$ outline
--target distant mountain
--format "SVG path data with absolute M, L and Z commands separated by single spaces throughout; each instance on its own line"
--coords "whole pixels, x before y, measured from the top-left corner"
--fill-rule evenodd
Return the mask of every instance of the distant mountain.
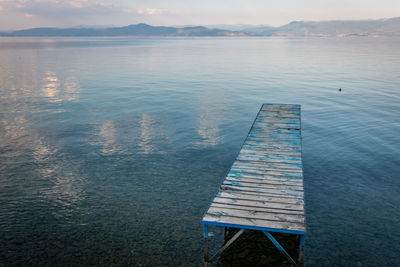
M 152 26 L 145 24 L 138 24 L 122 27 L 98 28 L 55 28 L 37 28 L 15 31 L 13 32 L 3 33 L 3 36 L 235 36 L 244 35 L 244 33 L 219 29 L 211 29 L 201 26 L 177 28 L 179 27 Z
M 253 26 L 244 24 L 232 25 L 216 25 L 207 27 L 201 26 L 174 27 L 160 26 L 152 26 L 145 24 L 139 24 L 122 27 L 84 27 L 62 28 L 37 28 L 7 32 L 0 32 L 0 36 L 338 36 L 342 37 L 347 36 L 400 36 L 400 17 L 388 19 L 376 20 L 344 21 L 322 21 L 318 22 L 298 21 L 294 21 L 288 24 L 278 27 L 266 26 Z
M 244 31 L 247 29 L 252 29 L 257 28 L 268 27 L 268 25 L 261 25 L 243 24 L 217 24 L 213 25 L 206 25 L 207 28 L 214 28 L 226 30 L 235 31 Z
M 400 17 L 395 18 L 378 20 L 343 21 L 324 21 L 318 22 L 294 21 L 288 24 L 278 27 L 257 27 L 245 29 L 242 31 L 247 34 L 254 34 L 268 36 L 400 36 Z

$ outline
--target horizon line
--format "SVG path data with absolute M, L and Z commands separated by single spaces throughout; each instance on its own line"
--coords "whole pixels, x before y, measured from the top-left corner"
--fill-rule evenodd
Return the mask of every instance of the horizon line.
M 155 27 L 195 27 L 201 26 L 205 27 L 222 26 L 236 26 L 240 25 L 257 26 L 261 26 L 277 28 L 287 25 L 294 22 L 305 22 L 309 23 L 316 22 L 326 22 L 349 21 L 355 21 L 353 22 L 360 21 L 383 21 L 393 19 L 400 18 L 400 16 L 393 17 L 389 17 L 376 19 L 340 19 L 318 20 L 291 20 L 284 24 L 277 26 L 273 26 L 269 24 L 258 24 L 236 23 L 225 23 L 203 24 L 185 24 L 159 25 L 141 22 L 129 24 L 121 25 L 101 25 L 97 24 L 89 25 L 78 25 L 61 27 L 55 26 L 41 26 L 30 28 L 22 28 L 16 29 L 0 30 L 0 32 L 6 32 L 24 30 L 40 28 L 55 28 L 59 29 L 76 28 L 89 28 L 94 27 L 109 28 L 113 28 L 124 27 L 132 25 L 144 24 Z

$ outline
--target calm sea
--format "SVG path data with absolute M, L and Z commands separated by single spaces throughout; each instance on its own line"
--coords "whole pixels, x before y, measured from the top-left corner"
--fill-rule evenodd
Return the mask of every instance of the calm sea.
M 400 38 L 367 38 L 352 38 L 0 38 L 0 266 L 114 265 L 153 266 L 200 266 L 202 262 L 202 215 L 239 150 L 262 103 L 294 103 L 302 105 L 302 124 L 307 232 L 305 263 L 310 266 L 400 266 Z M 213 228 L 215 246 L 223 242 L 222 232 Z

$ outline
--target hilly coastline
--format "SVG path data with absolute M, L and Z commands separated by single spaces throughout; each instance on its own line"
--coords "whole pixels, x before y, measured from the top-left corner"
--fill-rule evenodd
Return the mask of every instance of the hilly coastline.
M 243 30 L 244 33 L 265 36 L 337 36 L 341 37 L 348 36 L 400 36 L 400 17 L 378 20 L 360 20 L 350 21 L 352 20 L 322 21 L 317 22 L 311 21 L 294 21 L 288 24 L 278 27 L 265 26 L 248 28 Z
M 186 27 L 180 28 L 176 27 L 158 26 L 153 26 L 141 23 L 122 27 L 98 28 L 35 28 L 10 32 L 1 34 L 4 36 L 235 36 L 246 35 L 241 32 L 218 29 L 212 29 L 201 26 Z
M 36 28 L 5 32 L 0 32 L 0 36 L 211 36 L 309 36 L 324 37 L 335 36 L 339 37 L 354 36 L 400 36 L 400 16 L 396 18 L 377 20 L 341 21 L 294 21 L 288 24 L 278 27 L 266 26 L 255 26 L 241 27 L 233 25 L 220 25 L 224 28 L 219 28 L 199 26 L 182 27 L 152 26 L 144 23 L 120 27 L 109 27 L 105 28 L 93 27 L 65 28 Z

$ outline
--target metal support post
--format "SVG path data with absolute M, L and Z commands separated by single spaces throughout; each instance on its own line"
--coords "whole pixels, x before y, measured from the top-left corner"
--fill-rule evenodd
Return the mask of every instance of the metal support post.
M 294 266 L 298 266 L 296 262 L 293 259 L 279 243 L 269 232 L 265 231 L 263 231 L 264 233 L 278 249 Z
M 300 240 L 299 253 L 299 257 L 298 261 L 300 266 L 303 266 L 304 257 L 304 253 L 305 239 L 305 235 L 300 235 Z
M 205 240 L 204 249 L 204 266 L 206 267 L 211 263 L 218 258 L 219 255 L 235 241 L 245 230 L 246 229 L 241 229 L 215 253 L 216 254 L 209 259 L 208 258 L 208 230 L 207 225 L 204 225 L 204 236 Z
M 208 265 L 208 226 L 206 223 L 204 226 L 204 267 L 207 267 Z
M 216 253 L 209 261 L 210 263 L 214 261 L 219 255 L 235 241 L 245 230 L 246 229 L 242 229 L 236 233 L 224 246 L 219 249 Z

